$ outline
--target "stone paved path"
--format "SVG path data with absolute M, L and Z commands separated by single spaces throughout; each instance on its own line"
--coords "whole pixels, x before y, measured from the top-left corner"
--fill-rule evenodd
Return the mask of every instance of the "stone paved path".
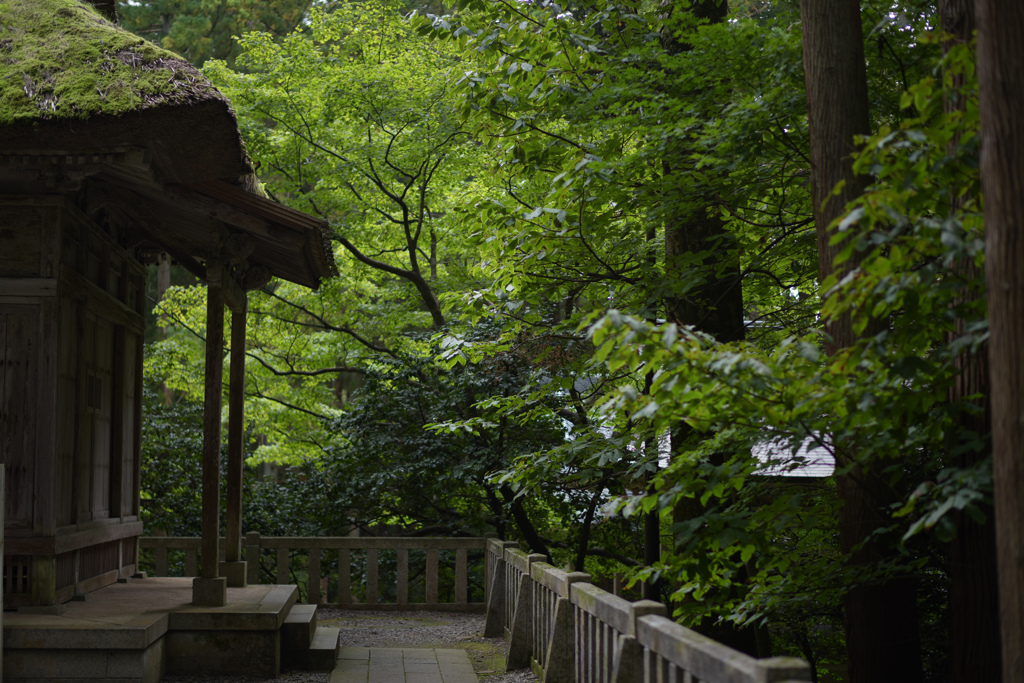
M 478 679 L 464 649 L 403 648 L 379 648 L 341 647 L 336 668 L 331 675 L 330 683 L 477 683 Z

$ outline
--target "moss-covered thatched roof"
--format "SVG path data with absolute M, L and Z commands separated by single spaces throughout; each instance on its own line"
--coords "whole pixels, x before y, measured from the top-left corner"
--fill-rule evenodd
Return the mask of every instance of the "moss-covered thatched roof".
M 0 124 L 9 124 L 30 120 L 61 118 L 83 119 L 96 115 L 117 115 L 168 104 L 189 104 L 222 97 L 197 70 L 179 57 L 115 26 L 89 5 L 73 0 L 0 0 Z
M 41 152 L 86 153 L 130 146 L 150 150 L 154 170 L 162 180 L 186 184 L 222 178 L 235 183 L 253 172 L 239 134 L 236 118 L 227 100 L 200 72 L 179 57 L 114 25 L 87 3 L 80 0 L 0 0 L 0 153 Z
M 324 242 L 325 223 L 262 198 L 230 104 L 197 69 L 177 56 L 117 27 L 83 0 L 0 0 L 0 163 L 24 166 L 7 179 L 32 192 L 41 187 L 57 187 L 58 176 L 72 189 L 84 175 L 121 189 L 130 212 L 161 247 L 178 244 L 183 256 L 205 260 L 219 253 L 220 232 L 210 227 L 211 218 L 231 225 L 231 231 L 248 233 L 255 243 L 252 263 L 265 265 L 272 274 L 315 288 L 321 279 L 335 273 L 329 244 Z M 26 168 L 41 164 L 46 167 L 34 181 Z

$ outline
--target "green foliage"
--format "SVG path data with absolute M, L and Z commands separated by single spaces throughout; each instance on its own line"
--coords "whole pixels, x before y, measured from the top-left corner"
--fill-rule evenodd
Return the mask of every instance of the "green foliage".
M 203 403 L 186 395 L 176 395 L 165 388 L 157 389 L 148 385 L 144 387 L 145 417 L 143 424 L 142 481 L 142 518 L 148 531 L 158 530 L 172 536 L 201 536 L 201 509 L 203 438 Z M 248 531 L 257 531 L 264 535 L 286 535 L 301 536 L 334 535 L 346 528 L 333 503 L 336 484 L 325 479 L 321 469 L 309 462 L 294 466 L 285 480 L 261 476 L 252 453 L 257 441 L 250 430 L 246 436 L 244 447 L 246 465 L 243 495 L 243 527 Z M 222 480 L 221 504 L 226 506 L 226 482 Z M 226 466 L 226 449 L 221 449 L 222 468 Z
M 711 612 L 738 623 L 762 620 L 786 623 L 795 612 L 826 612 L 839 601 L 835 588 L 899 576 L 918 576 L 934 599 L 941 599 L 944 578 L 940 544 L 956 533 L 952 513 L 961 510 L 983 521 L 980 503 L 990 499 L 990 461 L 985 458 L 965 469 L 956 465 L 958 455 L 983 448 L 983 435 L 963 430 L 957 415 L 978 410 L 971 396 L 957 403 L 949 400 L 959 358 L 982 347 L 987 336 L 984 309 L 977 158 L 977 117 L 970 50 L 958 47 L 937 64 L 936 72 L 911 88 L 902 104 L 916 109 L 895 131 L 884 127 L 867 141 L 856 163 L 876 180 L 836 226 L 853 237 L 841 259 L 856 257 L 857 267 L 840 281 L 825 282 L 824 315 L 852 314 L 858 330 L 880 329 L 830 358 L 822 357 L 815 337 L 790 337 L 766 352 L 749 343 L 719 344 L 696 333 L 611 312 L 591 328 L 592 338 L 608 368 L 655 369 L 648 393 L 621 387 L 602 407 L 605 421 L 630 420 L 660 434 L 683 420 L 691 429 L 691 440 L 656 477 L 653 492 L 622 498 L 620 508 L 625 515 L 652 509 L 675 510 L 687 499 L 699 502 L 700 514 L 673 526 L 674 551 L 659 564 L 637 575 L 668 577 L 676 587 L 677 616 L 694 621 Z M 793 468 L 801 464 L 800 446 L 809 441 L 831 452 L 840 470 L 856 467 L 876 473 L 901 503 L 882 511 L 872 539 L 889 538 L 900 554 L 873 565 L 855 568 L 836 562 L 834 498 L 824 489 L 786 485 L 765 473 L 766 466 Z M 752 455 L 766 441 L 774 442 L 778 464 Z M 944 111 L 943 100 L 967 98 L 966 113 Z
M 921 576 L 934 588 L 944 580 L 936 542 L 948 540 L 955 510 L 978 516 L 990 486 L 986 460 L 964 471 L 954 466 L 956 454 L 980 447 L 982 435 L 963 432 L 956 418 L 974 405 L 948 401 L 959 357 L 984 343 L 983 283 L 960 264 L 981 265 L 976 176 L 976 107 L 964 115 L 943 112 L 943 97 L 972 98 L 969 51 L 955 51 L 940 61 L 934 38 L 915 35 L 934 18 L 912 3 L 891 17 L 867 14 L 880 58 L 872 60 L 872 96 L 878 104 L 878 129 L 857 163 L 877 181 L 837 227 L 853 235 L 843 259 L 857 255 L 859 267 L 841 282 L 823 282 L 824 305 L 819 309 L 816 253 L 808 203 L 806 141 L 799 40 L 786 11 L 695 29 L 682 12 L 667 18 L 642 6 L 610 5 L 565 11 L 555 3 L 465 3 L 455 15 L 421 20 L 418 29 L 458 44 L 474 67 L 461 73 L 462 114 L 492 152 L 504 190 L 463 209 L 493 284 L 463 296 L 462 302 L 507 323 L 500 347 L 473 346 L 450 331 L 442 361 L 464 363 L 533 339 L 577 338 L 587 328 L 595 348 L 549 369 L 550 381 L 488 407 L 517 415 L 576 413 L 572 438 L 554 449 L 520 456 L 503 479 L 533 494 L 569 485 L 600 489 L 612 481 L 630 493 L 618 502 L 622 515 L 692 510 L 671 528 L 673 552 L 634 576 L 672 583 L 679 617 L 695 625 L 711 615 L 740 624 L 768 621 L 788 624 L 792 644 L 808 639 L 815 619 L 831 623 L 826 641 L 808 647 L 834 651 L 842 587 L 897 576 Z M 723 260 L 721 244 L 667 266 L 660 257 L 659 228 L 680 216 L 718 215 L 739 249 L 749 341 L 722 345 L 698 333 L 654 322 L 664 297 L 689 297 Z M 842 471 L 857 465 L 875 471 L 901 502 L 873 532 L 901 549 L 886 563 L 855 571 L 838 560 L 834 493 L 829 485 L 785 485 L 765 472 L 799 467 L 806 443 L 828 450 Z M 874 320 L 883 330 L 831 358 L 822 356 L 818 314 L 854 316 L 861 332 Z M 672 434 L 672 461 L 657 458 L 652 443 Z M 899 84 L 914 84 L 901 101 Z
M 269 461 L 285 465 L 298 465 L 320 453 L 320 445 L 324 440 L 323 422 L 335 414 L 336 394 L 331 382 L 324 382 L 321 375 L 289 375 L 300 358 L 306 367 L 333 367 L 339 352 L 327 334 L 304 334 L 262 312 L 263 303 L 276 301 L 269 295 L 252 293 L 247 332 L 247 386 L 246 419 L 254 431 L 263 436 L 254 453 L 258 461 Z M 204 395 L 205 342 L 206 332 L 206 290 L 202 287 L 170 287 L 156 309 L 157 314 L 171 324 L 165 338 L 146 347 L 144 366 L 147 377 L 162 382 L 172 391 L 193 401 L 202 402 Z M 225 338 L 230 339 L 230 319 L 225 321 Z M 230 361 L 227 357 L 225 373 L 229 371 Z M 278 364 L 290 369 L 277 370 Z
M 144 419 L 142 424 L 141 485 L 141 518 L 148 533 L 160 530 L 171 536 L 201 536 L 201 508 L 203 439 L 202 435 L 203 403 L 190 400 L 166 403 L 166 398 L 147 383 L 144 387 Z
M 675 216 L 712 214 L 727 219 L 727 229 L 741 240 L 747 287 L 767 315 L 807 300 L 778 292 L 814 290 L 808 275 L 816 261 L 801 157 L 805 137 L 798 33 L 764 29 L 748 19 L 695 32 L 688 14 L 678 11 L 668 20 L 648 7 L 604 4 L 587 14 L 568 13 L 551 3 L 484 5 L 468 3 L 463 14 L 420 21 L 420 30 L 453 40 L 479 69 L 463 71 L 459 83 L 464 100 L 463 113 L 486 145 L 491 145 L 504 190 L 464 210 L 492 283 L 486 297 L 474 292 L 473 304 L 488 302 L 530 325 L 545 324 L 546 301 L 572 301 L 569 329 L 608 306 L 656 315 L 664 295 L 684 297 L 708 276 L 702 253 L 686 261 L 667 265 L 657 255 L 665 248 L 657 226 Z M 686 35 L 689 51 L 665 49 L 670 35 Z M 718 204 L 709 207 L 708 195 L 715 195 Z M 801 314 L 811 316 L 809 301 Z
M 504 527 L 508 522 L 504 508 L 507 501 L 488 477 L 520 454 L 533 452 L 563 438 L 559 421 L 534 419 L 527 423 L 511 421 L 507 415 L 491 416 L 485 406 L 488 401 L 517 393 L 528 379 L 528 367 L 517 354 L 505 353 L 447 372 L 430 362 L 431 353 L 416 362 L 380 362 L 366 376 L 366 381 L 348 408 L 328 428 L 342 443 L 326 452 L 323 461 L 336 479 L 348 483 L 338 495 L 359 526 L 393 525 L 402 528 L 431 528 L 451 534 L 480 534 L 489 525 Z M 457 426 L 445 424 L 469 418 Z M 545 505 L 541 498 L 530 504 Z
M 144 0 L 139 2 L 119 3 L 118 13 L 120 23 L 126 29 L 160 44 L 166 49 L 181 55 L 191 63 L 200 66 L 210 59 L 224 60 L 233 65 L 241 49 L 236 39 L 247 32 L 262 31 L 281 38 L 299 26 L 310 6 L 314 3 L 310 0 Z
M 808 180 L 807 135 L 799 29 L 791 3 L 747 3 L 726 23 L 702 26 L 690 13 L 630 2 L 567 8 L 555 4 L 465 0 L 449 15 L 405 18 L 396 2 L 347 3 L 312 11 L 299 32 L 246 34 L 235 70 L 212 60 L 205 72 L 230 95 L 270 195 L 330 221 L 342 276 L 313 294 L 279 282 L 252 296 L 247 371 L 256 460 L 290 463 L 296 478 L 254 484 L 247 514 L 261 530 L 361 528 L 474 535 L 490 527 L 547 545 L 557 561 L 608 576 L 633 566 L 632 580 L 660 580 L 684 623 L 769 624 L 778 647 L 835 672 L 842 659 L 841 601 L 847 587 L 909 575 L 923 587 L 923 609 L 939 623 L 946 578 L 941 558 L 959 512 L 979 518 L 992 488 L 983 435 L 962 428 L 962 417 L 978 411 L 973 399 L 949 400 L 960 362 L 986 344 L 976 99 L 970 49 L 939 53 L 930 9 L 918 3 L 868 3 L 869 75 L 876 130 L 863 144 L 855 163 L 873 183 L 835 225 L 850 273 L 819 284 Z M 853 568 L 839 552 L 834 480 L 786 477 L 808 461 L 807 447 L 831 454 L 841 472 L 862 467 L 893 495 L 869 537 L 897 550 L 883 562 Z M 159 309 L 177 328 L 147 353 L 147 371 L 198 400 L 204 319 L 200 290 L 173 289 Z M 663 323 L 667 300 L 692 300 L 738 260 L 748 337 L 724 344 L 694 329 Z M 713 242 L 665 263 L 665 232 L 682 221 L 721 221 Z M 822 319 L 851 315 L 862 340 L 828 358 L 823 353 Z M 643 567 L 642 519 L 658 516 L 666 552 L 659 563 Z M 942 103 L 966 101 L 964 113 Z
M 389 247 L 430 231 L 447 210 L 452 181 L 460 188 L 466 181 L 450 176 L 451 157 L 463 162 L 459 172 L 469 175 L 466 136 L 452 115 L 444 74 L 452 58 L 411 35 L 392 3 L 344 5 L 329 13 L 313 11 L 308 32 L 290 34 L 279 46 L 267 33 L 248 34 L 241 42 L 246 51 L 240 59 L 253 74 L 233 73 L 217 62 L 206 70 L 231 97 L 243 118 L 243 132 L 255 158 L 262 163 L 272 191 L 306 210 L 330 217 L 337 233 L 373 254 L 381 236 L 391 240 Z M 409 270 L 420 256 L 413 251 L 405 251 L 406 261 L 393 264 Z

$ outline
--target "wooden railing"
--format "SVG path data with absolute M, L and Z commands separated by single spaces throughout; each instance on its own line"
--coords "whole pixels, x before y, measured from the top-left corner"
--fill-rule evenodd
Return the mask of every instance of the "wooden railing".
M 513 543 L 487 539 L 487 558 L 490 580 L 485 636 L 505 635 L 509 639 L 508 670 L 532 667 L 546 683 L 651 683 L 698 680 L 702 683 L 795 683 L 811 681 L 810 665 L 800 659 L 785 657 L 755 659 L 683 627 L 667 618 L 665 605 L 647 600 L 628 602 L 589 583 L 589 574 L 564 572 L 544 562 L 543 555 L 527 555 Z
M 250 584 L 274 582 L 281 584 L 295 583 L 304 577 L 304 601 L 313 604 L 330 603 L 354 609 L 424 609 L 444 611 L 484 611 L 488 581 L 483 561 L 486 538 L 314 537 L 264 537 L 252 531 L 245 536 L 243 549 L 247 565 L 247 580 Z M 197 576 L 200 559 L 201 539 L 180 537 L 142 537 L 139 550 L 153 554 L 154 576 L 169 576 L 171 553 L 176 551 L 184 555 L 182 576 Z M 381 552 L 393 554 L 395 584 L 382 587 Z M 410 601 L 410 587 L 414 582 L 409 576 L 414 576 L 417 587 L 422 589 L 421 600 Z M 453 577 L 450 585 L 440 586 L 441 568 Z M 324 553 L 337 554 L 335 566 L 325 566 Z M 411 575 L 411 552 L 422 556 L 422 563 L 416 562 Z M 327 595 L 323 585 L 333 579 L 334 595 Z M 383 588 L 390 595 L 393 588 L 394 602 L 383 601 Z M 441 565 L 442 554 L 452 556 L 450 564 Z M 363 561 L 353 572 L 355 553 Z M 442 592 L 450 595 L 451 601 L 441 601 Z M 473 601 L 473 594 L 483 598 L 482 602 Z M 471 555 L 480 559 L 471 565 Z

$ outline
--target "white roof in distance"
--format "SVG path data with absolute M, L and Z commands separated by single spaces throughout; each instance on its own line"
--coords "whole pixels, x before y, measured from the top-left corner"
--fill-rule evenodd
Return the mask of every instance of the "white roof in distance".
M 782 438 L 755 444 L 751 450 L 752 455 L 764 463 L 764 467 L 758 470 L 757 474 L 766 476 L 805 477 L 822 478 L 831 476 L 835 469 L 835 461 L 829 450 L 820 443 L 820 440 L 808 436 L 794 453 L 788 440 Z

